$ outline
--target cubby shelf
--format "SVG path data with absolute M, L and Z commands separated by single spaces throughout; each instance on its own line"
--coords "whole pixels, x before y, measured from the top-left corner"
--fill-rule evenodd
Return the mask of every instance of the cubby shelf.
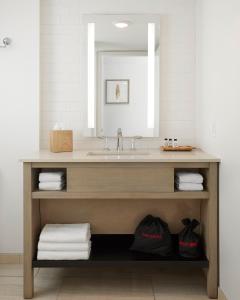
M 199 191 L 201 192 L 195 191 L 187 192 L 181 191 L 177 191 L 170 193 L 160 193 L 128 192 L 129 193 L 123 192 L 106 192 L 102 193 L 88 192 L 68 192 L 65 190 L 60 191 L 35 191 L 31 194 L 33 199 L 131 199 L 188 199 L 208 199 L 210 194 L 206 191 Z
M 129 249 L 132 243 L 134 236 L 130 234 L 99 234 L 97 235 L 92 235 L 92 246 L 91 255 L 89 260 L 62 260 L 58 261 L 52 260 L 40 260 L 34 259 L 32 263 L 33 267 L 75 267 L 80 266 L 87 263 L 108 262 L 145 263 L 149 263 L 169 265 L 173 264 L 174 266 L 179 265 L 200 267 L 204 268 L 208 267 L 208 261 L 205 255 L 203 255 L 197 259 L 189 259 L 181 257 L 177 252 L 177 235 L 172 235 L 174 253 L 172 256 L 164 257 L 158 255 L 139 253 L 141 252 L 134 252 Z

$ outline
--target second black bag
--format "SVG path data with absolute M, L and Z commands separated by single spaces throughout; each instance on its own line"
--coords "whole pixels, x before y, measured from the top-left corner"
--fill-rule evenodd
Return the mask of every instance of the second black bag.
M 151 215 L 147 215 L 139 224 L 136 229 L 135 234 L 135 238 L 133 243 L 130 249 L 136 251 L 144 252 L 145 253 L 158 254 L 162 256 L 166 256 L 171 255 L 172 251 L 172 242 L 171 235 L 169 231 L 167 223 L 166 223 L 159 218 Z
M 196 232 L 195 234 L 194 230 L 199 224 L 199 222 L 195 219 L 192 220 L 188 219 L 183 219 L 182 222 L 185 227 L 180 233 L 179 236 L 179 254 L 184 257 L 189 258 L 197 258 L 201 256 L 202 252 L 201 241 L 200 237 Z

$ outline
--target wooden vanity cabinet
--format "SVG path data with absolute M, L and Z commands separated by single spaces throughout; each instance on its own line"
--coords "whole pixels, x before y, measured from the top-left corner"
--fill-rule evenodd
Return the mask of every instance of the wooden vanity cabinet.
M 84 263 L 99 261 L 126 261 L 141 262 L 190 266 L 194 266 L 207 269 L 207 290 L 209 298 L 217 298 L 218 280 L 218 162 L 111 162 L 50 162 L 26 161 L 24 167 L 24 298 L 29 299 L 34 296 L 34 287 L 33 268 L 38 267 L 79 267 Z M 201 223 L 200 232 L 204 241 L 205 255 L 198 260 L 188 260 L 175 256 L 167 259 L 157 258 L 153 259 L 145 256 L 134 258 L 128 249 L 138 222 L 149 213 L 159 216 L 168 222 L 171 232 L 176 235 L 182 228 L 181 219 L 187 217 L 199 219 Z M 92 254 L 89 261 L 38 261 L 36 258 L 38 238 L 41 230 L 46 223 L 77 223 L 90 222 L 92 232 Z M 205 181 L 205 189 L 201 192 L 179 192 L 174 189 L 174 173 L 180 169 L 196 169 L 204 175 Z M 66 174 L 66 188 L 62 191 L 38 191 L 38 174 L 44 168 L 51 169 L 62 169 Z M 108 244 L 123 245 L 120 247 L 110 248 Z

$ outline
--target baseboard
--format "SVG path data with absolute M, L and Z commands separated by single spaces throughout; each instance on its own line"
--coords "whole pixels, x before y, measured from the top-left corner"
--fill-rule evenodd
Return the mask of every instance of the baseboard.
M 221 288 L 219 286 L 218 291 L 218 300 L 228 300 Z
M 22 264 L 23 260 L 23 255 L 18 253 L 0 253 L 0 264 Z

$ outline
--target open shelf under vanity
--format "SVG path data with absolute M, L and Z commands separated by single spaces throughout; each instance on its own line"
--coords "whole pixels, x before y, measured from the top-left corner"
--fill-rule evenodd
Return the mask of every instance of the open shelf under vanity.
M 198 267 L 207 268 L 209 264 L 208 265 L 208 260 L 204 254 L 200 257 L 196 259 L 185 258 L 181 257 L 178 253 L 177 240 L 177 235 L 172 235 L 173 247 L 174 250 L 171 256 L 164 257 L 159 255 L 153 254 L 147 254 L 139 252 L 129 250 L 135 236 L 131 234 L 98 234 L 96 235 L 92 235 L 91 239 L 92 243 L 92 247 L 91 254 L 89 260 L 41 260 L 33 259 L 32 264 L 34 268 L 43 267 L 75 267 L 90 263 L 106 262 L 111 262 L 118 263 L 116 262 L 141 263 L 150 263 L 168 265 L 175 265 L 194 266 Z

